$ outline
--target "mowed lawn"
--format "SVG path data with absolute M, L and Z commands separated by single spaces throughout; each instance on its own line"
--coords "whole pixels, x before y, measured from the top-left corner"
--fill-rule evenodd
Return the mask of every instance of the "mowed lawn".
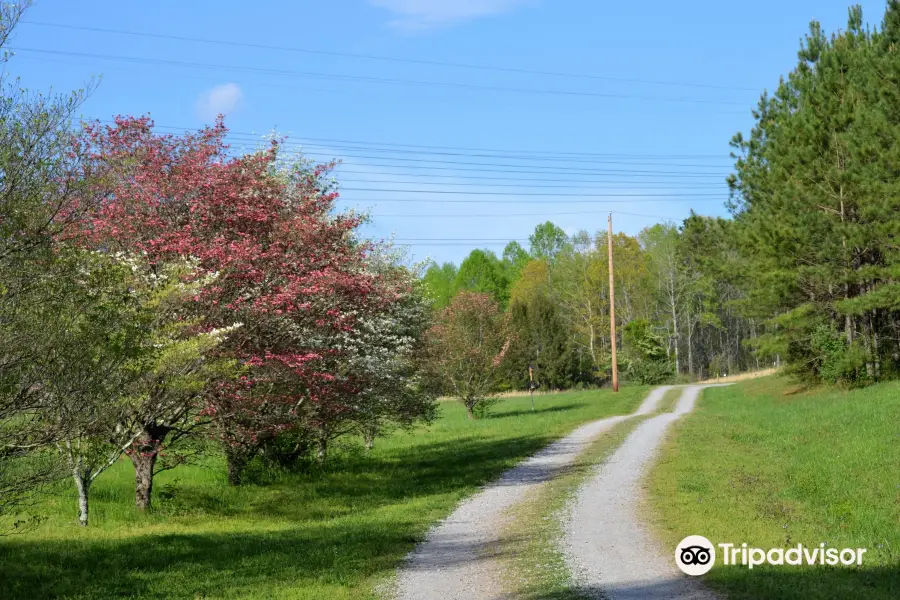
M 90 528 L 77 527 L 74 491 L 65 488 L 43 502 L 40 511 L 50 516 L 38 531 L 0 539 L 0 598 L 289 598 L 317 600 L 372 598 L 431 524 L 448 514 L 459 500 L 524 458 L 586 421 L 635 410 L 648 388 L 628 386 L 616 395 L 608 391 L 575 392 L 536 397 L 537 411 L 532 413 L 528 397 L 505 399 L 488 418 L 469 422 L 460 403 L 441 402 L 439 418 L 433 425 L 380 440 L 368 456 L 357 446 L 334 452 L 327 467 L 318 473 L 281 476 L 269 483 L 233 488 L 226 486 L 222 461 L 209 457 L 205 466 L 187 466 L 160 475 L 154 493 L 155 510 L 148 516 L 137 514 L 133 507 L 133 468 L 123 460 L 96 482 L 92 498 Z
M 785 378 L 771 377 L 705 391 L 696 412 L 678 422 L 649 478 L 650 514 L 671 549 L 688 534 L 704 535 L 715 544 L 727 542 L 767 548 L 797 546 L 817 547 L 824 542 L 831 548 L 868 548 L 861 567 L 743 567 L 721 566 L 721 552 L 705 582 L 734 599 L 881 599 L 900 599 L 900 383 L 888 383 L 850 392 L 828 389 L 802 390 Z

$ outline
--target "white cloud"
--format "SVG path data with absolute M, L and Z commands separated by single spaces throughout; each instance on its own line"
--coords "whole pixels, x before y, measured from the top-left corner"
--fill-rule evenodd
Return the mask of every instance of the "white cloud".
M 244 97 L 244 95 L 240 87 L 234 83 L 226 83 L 212 88 L 203 92 L 198 99 L 196 106 L 198 115 L 201 119 L 208 120 L 213 120 L 220 114 L 227 114 L 231 113 L 239 107 Z
M 389 22 L 390 26 L 401 30 L 413 32 L 453 25 L 472 19 L 498 14 L 509 11 L 532 0 L 369 0 L 370 4 L 391 11 L 397 18 Z

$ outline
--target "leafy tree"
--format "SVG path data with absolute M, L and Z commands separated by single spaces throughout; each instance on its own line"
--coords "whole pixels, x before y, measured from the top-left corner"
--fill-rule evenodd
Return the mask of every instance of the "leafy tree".
M 753 367 L 759 368 L 761 359 L 766 362 L 776 357 L 762 352 L 751 353 L 760 335 L 760 327 L 766 318 L 749 299 L 748 268 L 736 242 L 736 224 L 730 220 L 692 215 L 683 223 L 678 246 L 679 259 L 687 282 L 684 295 L 683 340 L 687 351 L 688 373 L 694 376 L 703 372 L 714 373 L 713 363 L 719 364 L 730 373 Z
M 0 535 L 17 519 L 21 508 L 41 485 L 65 473 L 44 449 L 60 439 L 69 423 L 60 421 L 48 429 L 43 418 L 53 399 L 43 392 L 42 383 L 60 371 L 66 358 L 55 350 L 66 342 L 66 322 L 57 315 L 70 304 L 64 291 L 74 276 L 54 253 L 54 239 L 81 217 L 79 206 L 89 205 L 91 198 L 81 197 L 81 183 L 76 176 L 82 157 L 72 143 L 72 119 L 86 96 L 85 90 L 65 96 L 35 95 L 3 77 L 0 82 L 4 92 L 0 96 Z M 0 4 L 0 48 L 4 46 L 31 2 L 24 0 Z M 0 49 L 0 60 L 5 63 L 9 54 Z
M 511 319 L 511 328 L 514 333 L 507 364 L 516 368 L 512 375 L 517 387 L 524 388 L 529 387 L 528 366 L 532 366 L 536 383 L 546 389 L 567 389 L 583 381 L 589 381 L 593 365 L 589 361 L 579 361 L 579 352 L 571 343 L 572 333 L 560 315 L 558 307 L 545 292 L 537 292 L 527 299 L 514 302 L 510 307 Z
M 562 229 L 551 222 L 548 221 L 537 226 L 533 234 L 529 236 L 530 248 L 531 257 L 548 260 L 552 262 L 556 257 L 568 244 L 568 236 Z
M 594 370 L 604 363 L 605 347 L 609 347 L 609 324 L 608 263 L 605 249 L 601 252 L 596 248 L 590 235 L 582 231 L 574 236 L 571 248 L 557 257 L 552 270 L 552 285 L 554 297 L 561 308 L 561 313 L 573 332 L 573 343 L 590 357 Z
M 71 310 L 59 315 L 67 321 L 67 340 L 56 350 L 67 354 L 60 372 L 42 383 L 43 393 L 54 398 L 45 416 L 50 427 L 61 421 L 68 424 L 56 445 L 74 479 L 79 498 L 79 521 L 83 527 L 89 523 L 89 490 L 94 480 L 124 454 L 147 453 L 150 447 L 149 460 L 136 461 L 136 499 L 140 507 L 149 508 L 154 474 L 161 468 L 156 460 L 161 442 L 144 439 L 148 431 L 163 430 L 168 439 L 170 447 L 201 424 L 202 392 L 208 380 L 224 380 L 237 370 L 230 361 L 213 358 L 212 351 L 236 328 L 205 330 L 200 322 L 186 317 L 185 305 L 203 288 L 204 280 L 185 281 L 193 265 L 150 265 L 140 257 L 108 256 L 98 253 L 76 252 L 79 285 L 67 287 Z
M 485 411 L 490 406 L 490 396 L 497 390 L 502 374 L 501 369 L 510 345 L 507 317 L 501 312 L 496 302 L 488 295 L 465 291 L 461 291 L 438 317 L 436 323 L 426 334 L 425 364 L 430 375 L 464 404 L 470 419 Z
M 532 259 L 527 251 L 516 241 L 510 241 L 504 249 L 502 259 L 505 270 L 506 278 L 510 283 L 514 283 L 519 277 L 523 268 Z
M 194 134 L 179 136 L 155 136 L 150 120 L 127 118 L 110 127 L 87 126 L 83 142 L 94 158 L 88 169 L 106 198 L 82 238 L 97 247 L 146 252 L 151 261 L 171 261 L 196 257 L 198 275 L 216 274 L 216 283 L 197 296 L 196 308 L 209 328 L 222 328 L 238 322 L 244 324 L 219 349 L 220 354 L 245 366 L 247 372 L 236 382 L 211 382 L 204 395 L 206 406 L 203 415 L 211 419 L 225 450 L 231 483 L 238 484 L 245 464 L 269 440 L 287 430 L 309 426 L 324 432 L 329 420 L 345 413 L 352 390 L 359 389 L 351 373 L 340 371 L 343 334 L 358 327 L 360 314 L 391 300 L 390 291 L 367 265 L 370 247 L 356 240 L 355 231 L 362 217 L 332 212 L 337 195 L 322 178 L 329 166 L 310 167 L 307 163 L 280 162 L 277 142 L 265 151 L 236 157 L 226 154 L 223 123 Z M 146 450 L 130 454 L 139 472 L 156 456 L 167 431 L 148 422 Z
M 656 224 L 643 230 L 639 236 L 646 253 L 649 267 L 656 285 L 657 298 L 662 307 L 669 339 L 669 347 L 673 356 L 676 374 L 681 372 L 680 361 L 681 329 L 687 281 L 679 261 L 678 250 L 679 232 L 675 226 L 667 224 Z
M 426 291 L 433 300 L 433 305 L 435 309 L 440 310 L 449 305 L 455 291 L 454 286 L 458 270 L 454 264 L 450 263 L 445 263 L 440 266 L 433 262 L 427 269 L 423 278 Z
M 518 279 L 513 284 L 510 291 L 510 299 L 511 303 L 528 303 L 535 295 L 543 293 L 547 294 L 551 293 L 551 287 L 549 266 L 546 261 L 538 259 L 528 261 L 523 268 Z
M 645 385 L 658 385 L 670 381 L 674 374 L 673 367 L 667 355 L 666 346 L 663 339 L 655 333 L 649 322 L 645 320 L 636 320 L 628 323 L 625 327 L 623 333 L 623 347 L 624 361 L 627 365 L 623 372 L 627 379 Z
M 431 420 L 435 415 L 435 397 L 423 380 L 419 358 L 423 348 L 424 333 L 432 325 L 433 309 L 415 270 L 403 265 L 403 254 L 390 247 L 382 246 L 373 249 L 368 267 L 381 281 L 382 287 L 389 290 L 390 302 L 373 306 L 358 315 L 356 327 L 343 332 L 339 345 L 342 351 L 339 369 L 353 386 L 343 404 L 341 414 L 322 419 L 313 413 L 312 418 L 319 422 L 317 457 L 324 460 L 326 441 L 346 433 L 356 432 L 362 435 L 367 449 L 372 448 L 376 437 L 387 433 L 396 426 L 409 427 L 422 420 Z
M 473 292 L 488 294 L 502 306 L 506 306 L 509 298 L 509 283 L 503 263 L 498 259 L 494 253 L 488 250 L 474 249 L 461 264 L 454 282 L 454 291 L 465 290 Z

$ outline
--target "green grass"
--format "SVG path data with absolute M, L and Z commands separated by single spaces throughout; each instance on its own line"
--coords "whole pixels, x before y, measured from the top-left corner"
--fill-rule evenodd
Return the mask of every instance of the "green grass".
M 649 511 L 669 548 L 690 534 L 703 535 L 715 543 L 725 542 L 744 543 L 764 549 L 797 545 L 868 548 L 862 567 L 759 567 L 753 568 L 722 566 L 720 556 L 705 582 L 734 599 L 775 599 L 900 598 L 900 383 L 888 383 L 850 392 L 826 389 L 799 390 L 784 378 L 771 377 L 705 391 L 695 413 L 678 422 L 649 478 Z
M 665 392 L 663 398 L 659 401 L 656 412 L 659 413 L 673 412 L 677 403 L 681 396 L 684 389 L 684 387 L 680 386 L 678 387 L 674 387 Z
M 0 539 L 0 584 L 3 598 L 282 598 L 327 600 L 373 598 L 375 589 L 384 583 L 433 522 L 447 515 L 459 500 L 509 467 L 586 421 L 634 411 L 647 389 L 634 386 L 614 395 L 608 391 L 576 392 L 536 398 L 537 412 L 531 413 L 529 397 L 507 399 L 497 406 L 490 418 L 471 422 L 459 403 L 441 403 L 439 420 L 430 427 L 395 434 L 379 442 L 368 456 L 355 445 L 333 454 L 326 469 L 314 474 L 282 476 L 271 484 L 230 488 L 225 484 L 223 464 L 211 457 L 206 465 L 184 467 L 160 475 L 155 490 L 154 513 L 144 516 L 133 510 L 133 469 L 123 460 L 96 482 L 92 497 L 92 526 L 85 530 L 77 526 L 74 493 L 69 489 L 45 500 L 40 508 L 49 518 L 41 528 L 28 534 Z
M 558 476 L 545 483 L 521 503 L 512 509 L 501 539 L 500 552 L 505 579 L 505 591 L 510 597 L 522 600 L 583 600 L 587 597 L 571 587 L 571 575 L 557 543 L 563 535 L 562 522 L 567 504 L 581 485 L 594 471 L 595 466 L 606 461 L 632 431 L 648 417 L 643 416 L 627 419 L 600 436 L 569 466 Z

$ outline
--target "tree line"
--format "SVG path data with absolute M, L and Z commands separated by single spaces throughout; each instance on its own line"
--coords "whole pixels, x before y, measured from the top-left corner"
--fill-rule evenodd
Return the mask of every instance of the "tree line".
M 828 36 L 814 20 L 798 54 L 798 64 L 771 93 L 765 92 L 753 112 L 755 124 L 749 134 L 737 133 L 731 141 L 734 170 L 727 180 L 731 218 L 711 218 L 693 214 L 679 224 L 656 224 L 633 236 L 614 235 L 616 315 L 622 353 L 619 366 L 627 379 L 647 383 L 698 378 L 785 363 L 793 374 L 806 381 L 855 386 L 895 377 L 900 369 L 900 216 L 900 142 L 900 1 L 889 0 L 880 28 L 866 25 L 860 7 L 850 7 L 847 28 Z M 582 231 L 570 236 L 550 222 L 537 226 L 527 249 L 512 241 L 499 256 L 488 250 L 475 250 L 460 264 L 430 265 L 424 279 L 438 306 L 452 306 L 457 293 L 486 293 L 505 313 L 513 344 L 508 353 L 508 372 L 494 375 L 498 389 L 526 388 L 528 365 L 537 370 L 541 386 L 552 389 L 601 384 L 610 378 L 606 233 Z
M 766 322 L 746 316 L 741 308 L 747 293 L 736 284 L 727 255 L 733 221 L 693 215 L 681 224 L 658 224 L 645 228 L 635 236 L 614 233 L 613 242 L 617 337 L 621 348 L 617 364 L 625 380 L 647 384 L 700 379 L 767 365 L 771 356 L 754 353 L 748 343 L 766 333 Z M 495 375 L 497 389 L 527 389 L 532 385 L 529 366 L 541 389 L 564 389 L 605 384 L 611 377 L 609 298 L 608 233 L 580 231 L 570 236 L 550 221 L 536 226 L 527 250 L 514 240 L 507 245 L 500 258 L 490 250 L 474 249 L 458 267 L 450 263 L 430 265 L 423 278 L 438 308 L 457 309 L 457 298 L 462 297 L 461 304 L 471 303 L 470 294 L 480 294 L 489 298 L 504 316 L 507 335 L 494 342 L 494 346 L 510 341 L 502 369 Z

